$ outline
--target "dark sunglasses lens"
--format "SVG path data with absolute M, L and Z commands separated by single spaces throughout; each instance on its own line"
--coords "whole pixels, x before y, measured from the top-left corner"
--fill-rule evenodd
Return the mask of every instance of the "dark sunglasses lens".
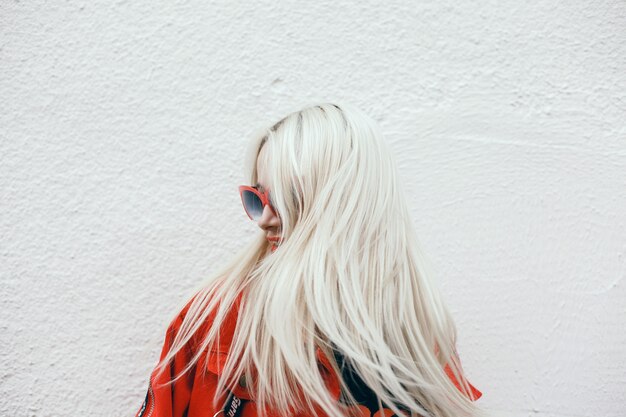
M 250 217 L 254 220 L 258 220 L 262 216 L 263 210 L 262 202 L 258 196 L 254 193 L 247 190 L 242 193 L 243 203 L 245 208 Z

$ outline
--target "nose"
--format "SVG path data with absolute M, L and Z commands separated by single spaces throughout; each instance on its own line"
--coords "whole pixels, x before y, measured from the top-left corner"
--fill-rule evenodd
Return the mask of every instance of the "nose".
M 268 205 L 266 205 L 263 210 L 262 215 L 257 222 L 258 226 L 263 230 L 266 231 L 273 228 L 280 228 L 280 220 L 278 216 L 274 213 Z

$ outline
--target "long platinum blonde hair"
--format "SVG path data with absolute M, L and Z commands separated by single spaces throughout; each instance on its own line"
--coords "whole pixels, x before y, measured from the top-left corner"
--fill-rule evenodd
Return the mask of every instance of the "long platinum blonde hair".
M 236 385 L 241 376 L 254 376 L 253 393 L 261 414 L 266 406 L 288 415 L 293 410 L 306 411 L 318 407 L 332 417 L 344 416 L 347 412 L 330 394 L 319 369 L 316 351 L 320 347 L 340 376 L 333 352 L 337 350 L 386 406 L 399 414 L 395 404 L 403 404 L 414 415 L 445 417 L 474 416 L 479 411 L 468 397 L 470 390 L 456 353 L 456 328 L 439 292 L 429 278 L 392 155 L 376 123 L 361 111 L 349 105 L 319 104 L 294 112 L 256 135 L 250 145 L 246 166 L 249 184 L 257 183 L 256 160 L 263 146 L 271 185 L 272 200 L 282 223 L 282 240 L 277 250 L 266 257 L 268 243 L 262 232 L 198 291 L 169 351 L 157 367 L 161 372 L 174 356 L 194 335 L 211 314 L 213 320 L 187 370 L 191 368 L 203 352 L 219 343 L 219 330 L 226 315 L 240 293 L 244 295 L 230 352 L 218 384 L 218 394 Z M 443 371 L 447 363 L 466 393 L 459 391 Z

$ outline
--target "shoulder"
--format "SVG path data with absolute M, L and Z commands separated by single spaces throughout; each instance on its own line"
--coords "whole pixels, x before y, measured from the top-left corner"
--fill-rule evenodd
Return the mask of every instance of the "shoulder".
M 183 307 L 179 310 L 171 321 L 169 327 L 176 330 L 186 320 L 198 319 L 204 316 L 204 321 L 209 322 L 213 322 L 216 318 L 221 301 L 219 299 L 212 311 L 207 311 L 210 306 L 210 302 L 212 297 L 208 296 L 206 290 L 200 290 L 193 294 L 186 302 Z M 237 316 L 241 303 L 242 296 L 240 293 L 235 299 L 221 322 L 228 323 L 236 322 Z
M 188 299 L 182 308 L 178 311 L 170 322 L 167 329 L 168 334 L 172 333 L 176 334 L 180 328 L 186 317 L 188 313 L 191 306 L 198 295 L 196 292 L 192 297 Z
M 210 349 L 212 353 L 217 353 L 223 356 L 229 351 L 233 340 L 237 324 L 239 311 L 242 301 L 242 294 L 237 296 L 225 312 L 220 312 L 221 300 L 213 304 L 210 297 L 205 290 L 200 290 L 192 295 L 171 321 L 167 329 L 167 337 L 173 340 L 180 331 L 189 339 L 188 348 L 195 352 L 203 343 L 214 326 L 219 325 Z

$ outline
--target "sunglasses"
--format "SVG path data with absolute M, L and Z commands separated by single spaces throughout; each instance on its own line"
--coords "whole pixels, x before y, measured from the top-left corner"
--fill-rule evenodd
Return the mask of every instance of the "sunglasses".
M 260 192 L 257 188 L 244 185 L 239 186 L 239 191 L 244 209 L 250 219 L 257 222 L 261 217 L 265 206 L 268 205 L 275 215 L 276 211 L 271 204 L 269 194 L 269 190 L 265 190 L 264 192 Z

